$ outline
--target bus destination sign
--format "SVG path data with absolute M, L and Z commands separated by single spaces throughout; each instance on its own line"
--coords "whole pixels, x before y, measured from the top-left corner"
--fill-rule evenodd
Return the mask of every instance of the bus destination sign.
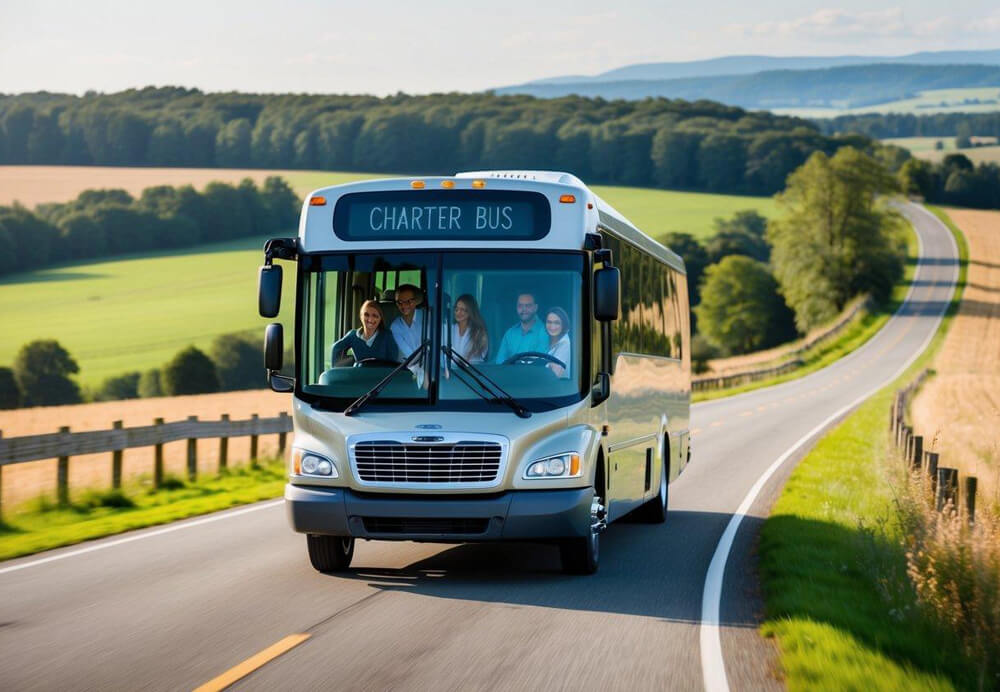
M 536 240 L 546 236 L 552 219 L 547 200 L 541 193 L 523 191 L 475 190 L 406 191 L 347 194 L 338 200 L 334 213 L 334 232 L 340 239 L 354 241 L 397 240 Z

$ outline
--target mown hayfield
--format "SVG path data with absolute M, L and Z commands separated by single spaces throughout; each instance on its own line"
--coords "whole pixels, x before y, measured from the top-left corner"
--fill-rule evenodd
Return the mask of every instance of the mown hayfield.
M 957 467 L 963 475 L 976 475 L 979 479 L 979 492 L 984 501 L 1000 504 L 1000 390 L 1000 212 L 971 210 L 948 209 L 947 214 L 964 234 L 969 246 L 969 258 L 967 282 L 959 308 L 942 347 L 931 366 L 937 374 L 929 379 L 911 406 L 914 429 L 925 437 L 925 449 L 941 453 L 941 466 Z
M 982 113 L 1000 110 L 1000 87 L 994 86 L 928 90 L 922 91 L 912 98 L 904 99 L 855 108 L 776 108 L 771 110 L 776 114 L 796 116 L 806 118 L 830 118 L 842 115 L 853 115 L 869 113 L 909 113 L 917 115 L 956 112 Z
M 386 174 L 289 170 L 150 168 L 132 168 L 65 166 L 0 166 L 0 205 L 18 201 L 30 207 L 45 202 L 60 202 L 72 199 L 84 189 L 99 188 L 123 188 L 137 197 L 148 186 L 193 184 L 199 190 L 212 181 L 235 183 L 248 176 L 260 184 L 268 175 L 278 175 L 284 178 L 301 197 L 320 187 L 367 179 L 390 176 Z M 613 186 L 595 186 L 595 191 L 639 226 L 654 236 L 670 231 L 685 231 L 705 238 L 711 233 L 713 219 L 745 209 L 756 209 L 766 216 L 773 215 L 777 209 L 770 198 L 692 193 Z

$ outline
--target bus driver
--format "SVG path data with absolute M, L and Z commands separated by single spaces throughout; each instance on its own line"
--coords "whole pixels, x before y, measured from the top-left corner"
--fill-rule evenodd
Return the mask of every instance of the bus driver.
M 535 297 L 532 293 L 525 292 L 518 295 L 517 302 L 517 310 L 519 322 L 508 329 L 504 335 L 496 357 L 496 363 L 501 364 L 511 357 L 520 353 L 533 352 L 547 353 L 549 345 L 549 338 L 541 321 L 537 319 L 538 306 Z

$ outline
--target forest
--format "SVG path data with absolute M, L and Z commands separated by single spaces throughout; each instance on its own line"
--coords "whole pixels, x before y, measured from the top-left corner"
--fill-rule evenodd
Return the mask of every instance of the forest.
M 880 146 L 864 135 L 825 135 L 811 122 L 704 101 L 691 102 L 660 98 L 629 102 L 575 97 L 540 99 L 527 96 L 500 96 L 493 93 L 373 96 L 285 94 L 204 93 L 195 89 L 150 87 L 110 94 L 89 92 L 82 96 L 42 92 L 0 96 L 0 164 L 48 164 L 310 169 L 429 174 L 480 168 L 539 168 L 567 170 L 590 182 L 770 196 L 782 188 L 787 175 L 817 150 L 831 155 L 844 144 L 874 153 Z

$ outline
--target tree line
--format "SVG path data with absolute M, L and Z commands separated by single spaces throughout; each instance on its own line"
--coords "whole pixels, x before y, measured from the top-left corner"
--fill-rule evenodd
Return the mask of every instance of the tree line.
M 141 372 L 130 372 L 110 377 L 93 389 L 82 389 L 73 377 L 81 370 L 75 359 L 58 341 L 51 339 L 36 340 L 23 345 L 17 353 L 12 367 L 0 367 L 0 409 L 75 404 L 87 401 L 107 401 L 164 396 L 175 396 L 261 388 L 265 385 L 261 336 L 250 331 L 219 335 L 212 342 L 207 353 L 193 346 L 185 347 L 161 367 Z M 284 374 L 293 375 L 294 355 L 290 345 L 284 356 Z
M 944 113 L 924 114 L 900 113 L 845 115 L 829 119 L 818 119 L 814 121 L 820 131 L 827 135 L 854 133 L 877 139 L 924 136 L 931 137 L 994 136 L 1000 136 L 1000 111 L 979 113 Z
M 1000 209 L 1000 166 L 994 163 L 982 163 L 976 165 L 962 153 L 946 155 L 941 162 L 936 163 L 914 158 L 905 162 L 898 174 L 900 185 L 905 193 L 918 195 L 931 202 L 986 209 Z
M 703 245 L 689 234 L 671 233 L 661 239 L 684 258 L 688 274 L 689 292 L 697 334 L 692 340 L 692 357 L 696 371 L 702 371 L 710 358 L 765 349 L 783 343 L 833 320 L 855 296 L 867 294 L 884 305 L 903 273 L 906 245 L 901 233 L 902 219 L 885 204 L 886 197 L 900 188 L 890 170 L 868 155 L 853 148 L 844 148 L 831 157 L 817 151 L 789 177 L 785 190 L 776 196 L 782 215 L 770 222 L 752 211 L 740 212 L 730 219 L 715 219 L 716 233 Z
M 33 212 L 20 205 L 0 206 L 0 275 L 35 269 L 54 263 L 159 249 L 176 248 L 270 233 L 296 226 L 301 202 L 283 179 L 271 176 L 259 187 L 249 178 L 235 186 L 219 182 L 209 183 L 201 193 L 189 185 L 180 187 L 158 186 L 145 189 L 137 199 L 124 190 L 85 190 L 71 202 L 41 204 Z
M 148 87 L 111 94 L 88 93 L 83 96 L 41 93 L 0 96 L 0 163 L 283 168 L 412 173 L 444 172 L 472 168 L 552 168 L 572 171 L 587 181 L 722 192 L 768 195 L 780 191 L 788 174 L 817 150 L 832 154 L 845 144 L 874 153 L 879 145 L 863 135 L 825 135 L 810 121 L 703 101 L 691 102 L 659 98 L 636 101 L 610 101 L 572 96 L 554 99 L 492 93 L 374 96 L 215 93 L 209 95 L 193 89 Z

